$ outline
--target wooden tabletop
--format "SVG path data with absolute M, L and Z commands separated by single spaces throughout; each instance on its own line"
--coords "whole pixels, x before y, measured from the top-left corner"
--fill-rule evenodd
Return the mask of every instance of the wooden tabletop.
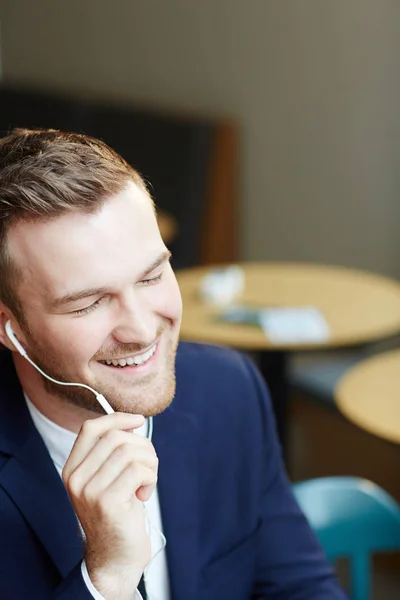
M 339 382 L 335 391 L 335 397 L 338 408 L 348 419 L 360 427 L 375 435 L 396 443 L 400 443 L 400 350 L 394 350 L 375 356 L 360 363 L 348 371 Z
M 161 235 L 164 241 L 167 245 L 173 241 L 176 235 L 177 231 L 177 224 L 175 218 L 171 215 L 163 211 L 157 211 L 157 220 Z
M 359 344 L 380 339 L 400 332 L 400 283 L 382 276 L 346 268 L 308 264 L 278 263 L 241 263 L 245 276 L 245 292 L 236 302 L 247 305 L 259 307 L 288 306 L 315 306 L 322 312 L 331 330 L 331 337 L 325 344 L 318 343 L 274 346 L 260 329 L 254 326 L 222 323 L 216 320 L 220 308 L 203 302 L 199 296 L 199 286 L 201 279 L 210 269 L 202 267 L 178 271 L 177 276 L 184 301 L 184 313 L 181 331 L 181 338 L 227 345 L 248 350 L 309 349 L 345 346 Z

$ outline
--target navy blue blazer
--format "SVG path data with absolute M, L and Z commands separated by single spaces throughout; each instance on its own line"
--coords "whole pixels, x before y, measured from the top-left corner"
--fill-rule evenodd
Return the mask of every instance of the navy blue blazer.
M 155 419 L 153 440 L 159 459 L 159 492 L 172 596 L 173 600 L 341 600 L 345 598 L 314 536 L 295 502 L 283 467 L 269 397 L 260 376 L 248 358 L 236 352 L 207 345 L 180 343 L 177 355 L 177 391 L 171 406 Z M 83 549 L 76 518 L 65 489 L 42 440 L 30 418 L 9 352 L 3 351 L 0 358 L 0 600 L 88 600 L 92 598 L 83 581 L 80 568 Z

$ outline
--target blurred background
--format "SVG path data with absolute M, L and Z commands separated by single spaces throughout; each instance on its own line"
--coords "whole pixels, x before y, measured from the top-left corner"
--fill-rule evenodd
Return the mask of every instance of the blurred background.
M 1 19 L 2 76 L 4 81 L 65 92 L 77 92 L 148 106 L 236 119 L 240 130 L 240 201 L 239 240 L 240 256 L 245 259 L 277 259 L 316 260 L 370 269 L 395 276 L 400 276 L 398 226 L 400 222 L 398 157 L 400 148 L 400 6 L 398 0 L 250 0 L 202 0 L 137 1 L 73 0 L 3 0 Z
M 400 277 L 400 2 L 394 0 L 148 0 L 0 0 L 0 128 L 4 134 L 11 126 L 38 126 L 71 129 L 103 137 L 150 181 L 177 269 L 240 261 L 284 261 L 341 266 L 375 273 L 397 282 Z M 332 380 L 329 400 L 319 398 L 301 362 L 306 384 L 292 378 L 288 431 L 287 464 L 292 481 L 332 475 L 350 475 L 369 478 L 400 501 L 400 444 L 366 431 L 345 418 L 336 407 Z M 376 559 L 375 597 L 388 599 L 400 597 L 399 555 Z M 390 335 L 400 333 L 399 320 Z

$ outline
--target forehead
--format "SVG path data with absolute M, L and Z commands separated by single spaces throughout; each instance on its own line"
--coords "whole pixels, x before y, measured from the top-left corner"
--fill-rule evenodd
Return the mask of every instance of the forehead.
M 154 211 L 150 200 L 146 193 L 134 184 L 130 184 L 127 188 L 118 194 L 106 200 L 98 212 L 89 215 L 78 212 L 69 213 L 45 222 L 19 222 L 10 230 L 8 238 L 8 249 L 11 259 L 22 272 L 22 278 L 18 292 L 23 304 L 29 299 L 35 302 L 43 301 L 46 297 L 90 287 L 121 285 L 127 277 L 131 279 L 151 262 L 164 246 L 160 236 Z

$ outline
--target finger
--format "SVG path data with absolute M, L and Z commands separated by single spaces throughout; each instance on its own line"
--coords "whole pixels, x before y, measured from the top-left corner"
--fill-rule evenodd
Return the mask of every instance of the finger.
M 112 429 L 129 430 L 136 429 L 143 425 L 145 418 L 141 415 L 135 415 L 123 413 L 114 413 L 86 421 L 82 426 L 69 457 L 64 467 L 62 475 L 65 484 L 67 482 L 71 474 L 87 455 L 92 448 L 105 433 Z
M 67 484 L 67 489 L 71 496 L 77 498 L 93 479 L 93 484 L 91 487 L 94 493 L 100 493 L 130 464 L 137 463 L 143 465 L 152 470 L 157 474 L 158 468 L 158 458 L 150 442 L 146 440 L 130 439 L 140 437 L 129 434 L 128 440 L 113 447 L 109 447 L 103 439 L 93 448 L 85 459 L 75 470 L 71 475 Z M 145 440 L 148 444 L 144 445 Z M 141 442 L 136 444 L 133 442 Z
M 143 491 L 138 495 L 144 495 L 146 500 L 148 500 L 153 492 L 157 484 L 158 476 L 153 470 L 136 463 L 134 464 L 128 465 L 109 487 L 115 495 L 116 498 L 123 494 L 125 489 L 131 489 L 131 494 L 137 497 L 140 490 Z
M 65 484 L 69 490 L 73 488 L 75 496 L 79 494 L 79 490 L 89 481 L 105 462 L 109 460 L 112 454 L 115 453 L 114 460 L 118 458 L 119 454 L 123 454 L 126 458 L 126 463 L 130 460 L 134 460 L 145 463 L 149 468 L 157 469 L 158 465 L 158 460 L 152 443 L 146 438 L 122 431 L 118 430 L 108 430 L 97 442 L 69 476 L 68 480 Z M 119 452 L 114 452 L 119 448 Z
M 150 498 L 156 486 L 152 485 L 147 485 L 149 486 L 141 486 L 136 492 L 136 497 L 142 502 L 147 502 Z
M 144 488 L 146 495 L 146 500 L 150 497 L 156 486 L 157 482 L 157 476 L 154 471 L 142 465 L 135 463 L 127 466 L 122 470 L 106 489 L 94 497 L 96 502 L 100 503 L 105 507 L 112 511 L 114 507 L 117 511 L 121 511 L 121 505 L 127 502 L 132 502 L 134 505 L 137 498 L 137 490 Z M 88 489 L 84 493 L 90 495 L 91 491 L 88 485 Z

